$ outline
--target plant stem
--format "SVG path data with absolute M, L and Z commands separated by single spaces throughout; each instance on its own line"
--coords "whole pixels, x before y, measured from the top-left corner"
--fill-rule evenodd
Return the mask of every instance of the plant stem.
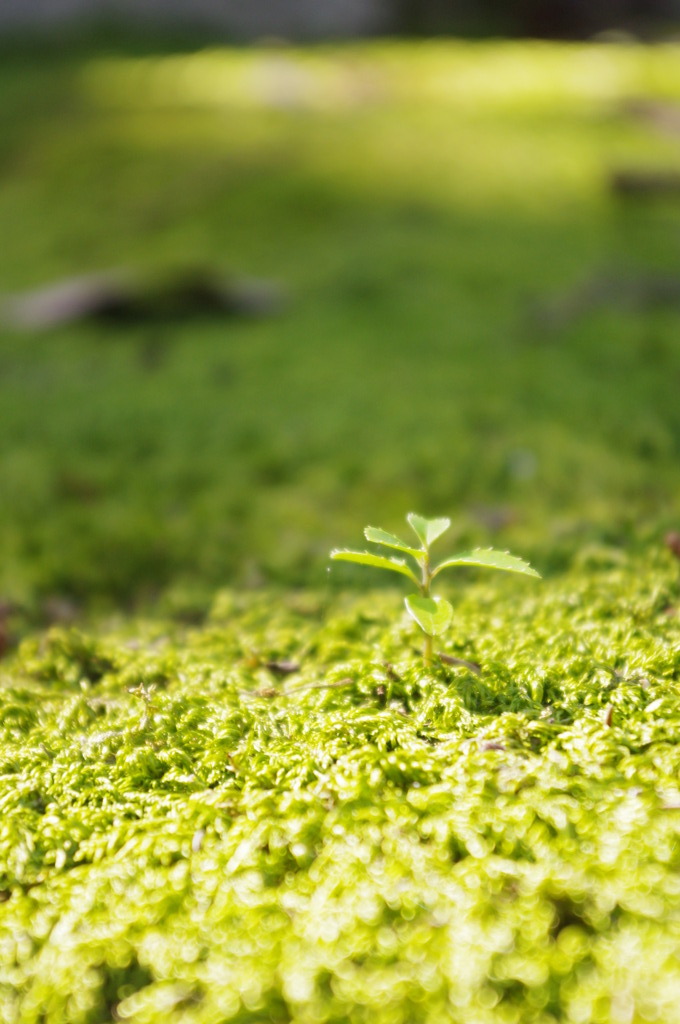
M 430 596 L 431 575 L 429 557 L 429 550 L 425 547 L 423 552 L 422 565 L 422 573 L 421 592 L 422 596 L 426 598 Z M 428 667 L 432 664 L 432 638 L 429 634 L 425 633 L 423 653 L 424 664 Z
M 429 552 L 426 548 L 423 553 L 422 564 L 422 572 L 421 593 L 423 597 L 430 597 L 430 591 L 431 577 L 429 559 Z

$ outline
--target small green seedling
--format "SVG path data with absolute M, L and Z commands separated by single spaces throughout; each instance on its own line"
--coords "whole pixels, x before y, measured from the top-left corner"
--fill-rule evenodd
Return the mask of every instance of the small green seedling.
M 390 570 L 404 575 L 416 584 L 420 592 L 405 598 L 406 609 L 424 633 L 424 659 L 427 665 L 432 662 L 432 640 L 446 631 L 453 617 L 453 609 L 450 603 L 441 597 L 431 595 L 431 582 L 442 570 L 459 565 L 492 568 L 541 578 L 539 574 L 525 561 L 506 552 L 493 549 L 478 549 L 455 555 L 433 566 L 430 560 L 430 546 L 451 526 L 449 518 L 427 519 L 414 513 L 408 513 L 407 520 L 420 542 L 419 548 L 407 543 L 387 531 L 371 526 L 365 528 L 364 535 L 368 541 L 401 552 L 413 560 L 414 566 L 402 558 L 345 550 L 333 550 L 330 555 L 331 559 L 348 561 Z

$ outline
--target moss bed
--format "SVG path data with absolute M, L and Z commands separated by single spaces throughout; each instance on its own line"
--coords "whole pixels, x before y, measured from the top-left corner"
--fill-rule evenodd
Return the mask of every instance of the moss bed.
M 470 663 L 424 670 L 398 594 L 387 590 L 353 598 L 330 591 L 218 596 L 204 623 L 187 626 L 175 618 L 106 622 L 84 629 L 56 627 L 24 642 L 4 667 L 1 695 L 0 816 L 0 1017 L 13 1024 L 284 1022 L 556 1022 L 678 1022 L 680 973 L 680 746 L 680 640 L 677 567 L 660 555 L 636 562 L 602 550 L 591 568 L 546 584 L 476 581 L 457 596 L 456 628 L 443 653 Z
M 0 288 L 14 293 L 89 270 L 131 266 L 144 273 L 187 261 L 279 282 L 289 301 L 277 316 L 251 321 L 214 316 L 112 326 L 76 322 L 49 333 L 4 329 L 0 342 L 0 1024 L 680 1024 L 680 565 L 662 541 L 680 523 L 679 302 L 644 302 L 644 284 L 677 280 L 680 210 L 674 197 L 615 195 L 616 173 L 678 173 L 679 139 L 663 127 L 680 99 L 679 47 L 437 41 L 312 48 L 206 49 L 102 43 L 37 51 L 17 46 L 0 54 Z M 544 582 L 461 573 L 440 591 L 455 604 L 454 625 L 441 646 L 447 660 L 426 671 L 399 591 L 372 588 L 371 572 L 327 565 L 330 547 L 355 545 L 367 521 L 397 530 L 411 510 L 454 518 L 449 553 L 477 545 L 508 548 L 540 569 Z M 572 303 L 604 275 L 616 288 L 602 301 Z
M 367 521 L 396 530 L 409 510 L 454 517 L 455 545 L 509 547 L 549 572 L 563 569 L 591 541 L 642 547 L 677 525 L 680 406 L 679 303 L 634 301 L 641 281 L 673 282 L 677 274 L 680 209 L 673 197 L 621 199 L 608 184 L 617 169 L 680 172 L 679 141 L 653 125 L 680 99 L 678 47 L 439 41 L 293 49 L 215 49 L 148 55 L 108 48 L 34 55 L 16 49 L 0 54 L 0 295 L 95 270 L 129 266 L 143 275 L 188 262 L 278 282 L 288 299 L 280 315 L 255 320 L 207 316 L 108 326 L 78 322 L 50 332 L 7 330 L 0 335 L 0 592 L 36 612 L 56 594 L 84 608 L 99 600 L 122 606 L 179 587 L 205 590 L 257 582 L 307 586 L 323 582 L 328 548 L 353 544 Z M 603 275 L 615 282 L 614 292 L 551 323 L 545 309 L 570 307 L 570 297 Z M 298 85 L 288 104 L 280 102 L 276 78 Z

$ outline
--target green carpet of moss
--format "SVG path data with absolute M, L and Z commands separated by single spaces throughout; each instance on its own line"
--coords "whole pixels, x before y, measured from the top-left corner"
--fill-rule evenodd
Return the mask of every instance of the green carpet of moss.
M 608 174 L 619 167 L 679 168 L 680 144 L 626 113 L 630 99 L 675 101 L 680 95 L 676 48 L 440 43 L 293 50 L 215 51 L 148 57 L 100 53 L 2 57 L 0 279 L 2 290 L 29 288 L 65 275 L 125 264 L 149 270 L 193 260 L 280 281 L 290 294 L 282 315 L 255 323 L 212 318 L 106 331 L 82 325 L 47 335 L 6 333 L 0 338 L 1 589 L 30 605 L 58 593 L 86 604 L 96 597 L 119 602 L 181 585 L 215 588 L 231 581 L 320 582 L 329 546 L 348 543 L 370 518 L 396 529 L 409 509 L 456 516 L 459 542 L 514 547 L 556 569 L 567 565 L 583 539 L 638 542 L 671 522 L 678 495 L 680 428 L 678 308 L 628 308 L 623 299 L 588 310 L 560 332 L 549 332 L 531 315 L 537 304 L 603 271 L 623 275 L 677 272 L 680 215 L 677 204 L 618 202 L 608 190 Z
M 680 753 L 678 579 L 670 558 L 606 563 L 552 582 L 483 581 L 453 594 L 458 613 L 445 653 L 479 663 L 480 675 L 461 666 L 425 671 L 397 591 L 347 597 L 329 591 L 243 597 L 225 590 L 201 625 L 181 625 L 176 618 L 98 623 L 26 640 L 2 671 L 0 765 L 0 1016 L 10 1024 L 282 1022 L 513 1022 L 529 1024 L 679 1021 Z
M 680 99 L 678 48 L 443 43 L 141 55 L 134 49 L 4 54 L 0 66 L 0 284 L 10 291 L 99 267 L 135 264 L 144 270 L 195 260 L 281 281 L 290 299 L 280 316 L 255 322 L 207 319 L 114 329 L 80 325 L 45 334 L 3 331 L 0 349 L 0 1020 L 6 1024 L 680 1024 L 679 565 L 661 545 L 680 496 L 679 310 L 612 303 L 588 310 L 555 333 L 532 315 L 537 303 L 604 270 L 625 276 L 677 272 L 680 212 L 671 202 L 617 202 L 606 185 L 612 168 L 680 168 L 680 144 L 630 116 L 629 99 Z M 456 609 L 443 652 L 472 664 L 424 669 L 399 591 L 372 588 L 371 571 L 328 565 L 329 548 L 354 544 L 367 521 L 398 529 L 407 510 L 454 518 L 449 551 L 478 544 L 509 547 L 543 572 L 544 582 L 466 575 L 441 587 Z

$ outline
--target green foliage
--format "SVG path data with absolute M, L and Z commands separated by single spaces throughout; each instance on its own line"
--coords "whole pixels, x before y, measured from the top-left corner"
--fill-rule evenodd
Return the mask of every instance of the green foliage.
M 453 615 L 453 608 L 447 601 L 440 597 L 429 598 L 418 595 L 412 595 L 405 598 L 405 605 L 409 614 L 420 627 L 424 633 L 431 637 L 439 636 L 445 633 L 451 622 Z
M 331 559 L 347 561 L 395 571 L 407 576 L 418 585 L 421 593 L 405 598 L 407 611 L 426 636 L 425 659 L 429 664 L 432 656 L 431 638 L 442 635 L 450 624 L 453 617 L 453 609 L 449 602 L 439 596 L 433 599 L 430 594 L 431 582 L 443 568 L 458 566 L 489 567 L 539 577 L 538 573 L 525 561 L 508 553 L 491 549 L 477 549 L 471 552 L 454 556 L 434 566 L 430 562 L 430 545 L 449 529 L 451 522 L 449 518 L 427 519 L 414 513 L 408 513 L 407 520 L 421 542 L 419 550 L 407 546 L 396 536 L 379 528 L 367 527 L 364 532 L 369 541 L 405 552 L 414 560 L 417 574 L 412 571 L 404 561 L 373 555 L 367 552 L 358 552 L 334 549 L 330 554 Z
M 414 582 L 418 583 L 417 578 L 412 571 L 403 560 L 379 556 L 366 552 L 357 552 L 346 550 L 335 549 L 331 553 L 330 557 L 335 560 L 346 561 L 362 564 L 397 572 L 408 577 Z
M 449 518 L 430 519 L 426 519 L 414 513 L 407 514 L 407 520 L 421 542 L 422 549 L 427 550 L 435 540 L 450 528 L 451 522 Z
M 447 567 L 461 566 L 486 567 L 528 575 L 540 578 L 540 574 L 525 561 L 506 552 L 490 549 L 476 549 L 468 553 L 459 554 L 447 559 L 436 566 L 431 573 L 433 577 Z
M 382 529 L 369 526 L 364 529 L 365 538 L 371 542 L 393 548 L 418 558 L 420 554 L 420 550 L 409 545 L 394 535 Z

